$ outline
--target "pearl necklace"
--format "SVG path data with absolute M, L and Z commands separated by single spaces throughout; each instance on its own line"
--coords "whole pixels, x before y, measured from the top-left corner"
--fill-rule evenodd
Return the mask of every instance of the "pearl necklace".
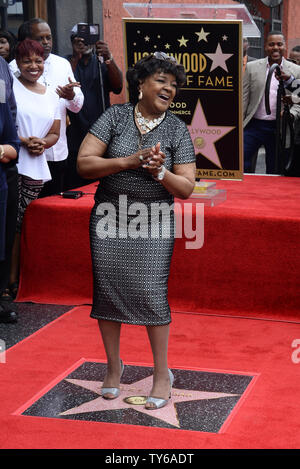
M 136 105 L 135 110 L 135 114 L 137 122 L 140 127 L 142 131 L 146 132 L 146 133 L 150 131 L 161 123 L 165 116 L 165 112 L 159 117 L 152 120 L 144 118 L 140 111 L 138 109 L 138 105 Z

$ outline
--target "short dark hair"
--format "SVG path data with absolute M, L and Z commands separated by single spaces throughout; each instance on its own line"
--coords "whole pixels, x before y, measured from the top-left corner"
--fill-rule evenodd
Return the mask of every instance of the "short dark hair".
M 267 34 L 266 40 L 268 40 L 270 36 L 277 35 L 281 35 L 283 38 L 286 43 L 286 41 L 285 37 L 282 31 L 278 31 L 272 30 Z
M 30 39 L 28 38 L 23 41 L 19 42 L 16 48 L 16 60 L 17 60 L 21 58 L 29 56 L 33 53 L 44 58 L 44 50 L 40 43 Z
M 34 18 L 25 22 L 19 27 L 18 32 L 18 41 L 20 42 L 28 38 L 31 38 L 32 35 L 31 26 L 34 24 L 46 23 L 47 25 L 47 21 L 43 19 L 39 18 Z
M 290 50 L 296 52 L 300 52 L 300 45 L 297 45 L 295 46 Z
M 0 38 L 6 38 L 9 44 L 9 55 L 7 59 L 8 63 L 9 62 L 14 59 L 15 47 L 17 42 L 16 38 L 13 33 L 7 30 L 0 30 Z
M 137 62 L 133 67 L 129 68 L 126 74 L 127 81 L 128 83 L 129 99 L 132 104 L 136 104 L 138 101 L 139 87 L 140 83 L 150 76 L 158 72 L 168 73 L 174 75 L 177 83 L 177 87 L 182 87 L 186 81 L 186 74 L 183 66 L 177 63 L 175 59 L 166 55 L 166 54 L 157 52 L 157 53 L 148 55 Z M 162 56 L 164 58 L 156 58 L 155 54 Z

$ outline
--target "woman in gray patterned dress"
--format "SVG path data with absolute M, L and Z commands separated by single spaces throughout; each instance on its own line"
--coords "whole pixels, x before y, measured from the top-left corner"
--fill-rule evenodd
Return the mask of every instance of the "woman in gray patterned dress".
M 157 52 L 143 59 L 127 72 L 130 97 L 130 103 L 110 107 L 93 125 L 82 144 L 78 156 L 78 171 L 83 178 L 100 179 L 90 220 L 90 234 L 94 283 L 93 303 L 91 317 L 98 320 L 107 358 L 107 372 L 103 383 L 102 396 L 107 399 L 114 399 L 120 395 L 119 383 L 124 366 L 119 354 L 121 323 L 146 325 L 154 360 L 153 388 L 145 405 L 146 409 L 157 409 L 167 404 L 173 379 L 167 363 L 169 328 L 171 317 L 167 296 L 168 276 L 174 241 L 174 214 L 172 210 L 174 196 L 185 200 L 193 191 L 195 179 L 195 157 L 193 145 L 186 125 L 168 110 L 178 88 L 185 83 L 184 69 L 172 57 Z M 158 216 L 158 207 L 162 210 Z

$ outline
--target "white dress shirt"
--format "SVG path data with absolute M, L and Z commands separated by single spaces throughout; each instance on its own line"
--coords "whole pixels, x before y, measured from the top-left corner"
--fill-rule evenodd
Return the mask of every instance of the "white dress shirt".
M 270 86 L 270 92 L 269 96 L 270 108 L 271 113 L 269 116 L 266 112 L 265 103 L 265 95 L 263 95 L 259 105 L 253 117 L 257 119 L 264 120 L 270 120 L 274 121 L 276 118 L 276 109 L 277 99 L 278 83 L 279 83 L 275 76 L 274 72 L 272 75 Z M 268 63 L 266 73 L 266 80 L 269 72 L 270 66 Z
M 74 87 L 75 96 L 73 100 L 68 100 L 60 98 L 60 118 L 61 122 L 60 129 L 60 137 L 57 143 L 46 151 L 46 157 L 48 161 L 61 161 L 66 159 L 68 155 L 68 150 L 66 134 L 67 108 L 72 112 L 77 113 L 81 110 L 84 100 L 83 94 L 80 88 Z M 54 93 L 58 86 L 64 86 L 69 83 L 69 77 L 73 82 L 76 81 L 69 61 L 61 57 L 54 54 L 50 54 L 44 64 L 44 72 L 38 81 L 50 88 Z M 8 65 L 15 76 L 18 76 L 20 73 L 15 60 L 14 60 Z

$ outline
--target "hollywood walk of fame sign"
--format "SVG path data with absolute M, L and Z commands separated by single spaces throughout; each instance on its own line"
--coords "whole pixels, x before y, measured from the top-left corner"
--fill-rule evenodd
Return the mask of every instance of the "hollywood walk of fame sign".
M 177 62 L 184 66 L 187 77 L 186 85 L 182 88 L 169 109 L 187 124 L 193 142 L 197 160 L 197 177 L 208 179 L 243 179 L 243 136 L 242 113 L 242 24 L 241 20 L 204 20 L 152 19 L 124 18 L 123 22 L 124 28 L 125 54 L 126 68 L 131 67 L 140 59 L 158 50 L 176 58 Z

